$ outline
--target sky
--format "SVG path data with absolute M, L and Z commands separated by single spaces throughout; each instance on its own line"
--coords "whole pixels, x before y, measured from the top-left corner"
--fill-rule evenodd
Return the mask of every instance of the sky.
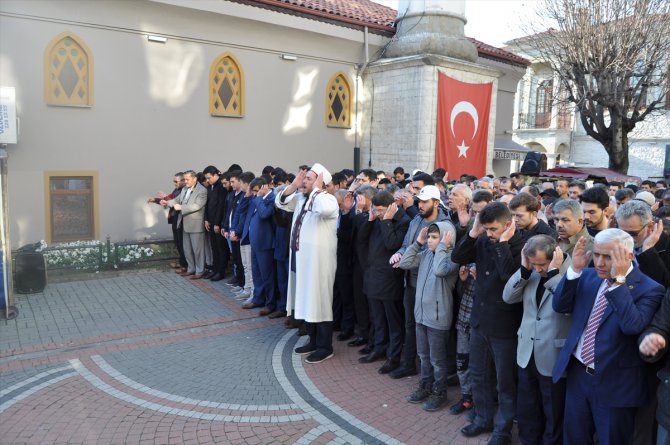
M 467 22 L 465 29 L 466 36 L 471 37 L 494 46 L 500 47 L 504 46 L 504 42 L 525 35 L 520 27 L 523 22 L 533 18 L 537 0 L 465 0 Z M 398 0 L 371 0 L 378 3 L 398 10 Z M 446 2 L 451 0 L 441 0 Z

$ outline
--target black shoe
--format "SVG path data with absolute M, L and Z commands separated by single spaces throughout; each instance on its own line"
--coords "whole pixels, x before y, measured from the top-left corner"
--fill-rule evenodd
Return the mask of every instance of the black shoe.
M 485 433 L 491 432 L 494 428 L 487 427 L 489 428 L 481 427 L 473 423 L 472 423 L 461 429 L 461 433 L 466 437 L 475 437 Z
M 457 374 L 453 374 L 449 376 L 448 376 L 446 382 L 448 387 L 456 387 L 460 386 L 460 382 Z
M 504 436 L 492 436 L 487 445 L 510 445 L 511 441 L 511 438 Z
M 353 347 L 357 347 L 365 345 L 368 343 L 368 340 L 362 337 L 356 337 L 355 339 L 347 343 L 348 346 Z
M 221 275 L 218 273 L 211 273 L 213 274 L 208 277 L 205 278 L 207 278 L 211 281 L 220 281 L 221 279 Z
M 344 341 L 348 340 L 353 337 L 354 334 L 353 331 L 342 331 L 339 335 L 338 333 L 337 340 L 340 341 Z
M 304 354 L 310 354 L 316 351 L 316 347 L 308 343 L 300 347 L 297 347 L 294 351 L 295 353 L 303 355 Z
M 371 345 L 369 345 L 359 350 L 358 353 L 363 355 L 367 355 L 371 353 L 372 351 L 373 350 Z
M 409 367 L 401 366 L 389 373 L 389 376 L 394 379 L 398 379 L 418 374 L 416 367 L 412 368 Z
M 228 280 L 224 283 L 226 284 L 233 287 L 240 286 L 240 285 L 239 281 L 235 278 L 233 278 Z
M 311 354 L 306 358 L 305 362 L 307 363 L 314 364 L 322 362 L 334 356 L 332 355 L 335 355 L 331 352 L 316 351 Z
M 304 323 L 300 325 L 296 334 L 298 337 L 307 335 L 307 330 L 305 325 Z
M 431 412 L 438 411 L 447 401 L 447 390 L 434 390 L 423 404 L 422 407 L 423 410 Z
M 373 352 L 375 351 L 371 352 L 367 355 L 358 359 L 359 363 L 371 363 L 385 358 L 386 357 L 385 353 L 379 352 Z
M 462 397 L 457 403 L 453 405 L 449 408 L 449 412 L 454 415 L 458 415 L 464 412 L 472 409 L 474 405 L 471 398 Z
M 215 272 L 211 271 L 207 271 L 203 276 L 203 279 L 208 279 L 215 275 Z
M 420 384 L 419 387 L 406 398 L 409 403 L 417 404 L 422 402 L 430 396 L 431 393 L 424 385 Z
M 387 374 L 392 371 L 398 368 L 399 366 L 399 362 L 395 361 L 387 360 L 384 364 L 378 371 L 379 374 Z

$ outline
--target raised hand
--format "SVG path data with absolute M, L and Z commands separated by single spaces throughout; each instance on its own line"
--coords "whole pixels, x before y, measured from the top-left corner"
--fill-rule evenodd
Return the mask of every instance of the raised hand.
M 583 235 L 577 242 L 573 248 L 572 257 L 572 264 L 571 266 L 574 272 L 579 273 L 589 264 L 591 258 L 592 252 L 587 252 L 586 249 L 587 239 Z
M 297 189 L 301 187 L 306 176 L 307 172 L 306 170 L 300 170 L 291 184 L 291 186 L 295 189 Z
M 424 245 L 426 243 L 427 237 L 428 228 L 426 227 L 425 227 L 421 229 L 417 237 L 417 241 L 420 245 Z
M 348 193 L 344 198 L 344 204 L 345 214 L 349 213 L 353 207 L 354 203 L 354 196 L 352 193 Z
M 643 339 L 639 346 L 639 351 L 644 355 L 649 356 L 653 356 L 666 347 L 666 342 L 664 337 L 657 333 L 648 333 Z
M 529 259 L 526 252 L 526 246 L 524 246 L 521 252 L 521 264 L 525 269 L 530 270 L 531 268 Z
M 384 220 L 388 220 L 393 219 L 398 210 L 398 205 L 394 202 L 388 206 L 386 211 L 383 217 Z
M 516 230 L 516 224 L 513 218 L 508 224 L 507 228 L 502 233 L 499 241 L 504 242 L 508 241 L 513 237 Z
M 631 260 L 629 253 L 626 250 L 622 244 L 615 245 L 610 254 L 611 262 L 611 267 L 610 276 L 613 278 L 619 276 L 625 276 L 630 266 Z
M 376 216 L 376 214 L 374 210 L 374 207 L 371 207 L 369 213 L 368 221 L 372 222 L 373 221 L 375 220 Z
M 549 270 L 556 269 L 560 269 L 564 261 L 564 254 L 559 246 L 558 245 L 554 251 L 553 256 L 549 266 Z
M 158 196 L 160 199 L 164 199 L 167 195 L 164 192 L 160 191 L 158 192 Z
M 323 188 L 324 184 L 323 173 L 319 173 L 314 183 L 314 188 L 319 190 Z
M 467 203 L 463 203 L 457 206 L 457 213 L 459 221 L 459 225 L 462 227 L 466 227 L 471 219 L 471 215 L 469 211 Z
M 446 230 L 444 235 L 442 241 L 448 248 L 451 247 L 453 247 L 453 234 L 450 230 Z
M 480 236 L 485 233 L 485 229 L 484 228 L 479 221 L 479 215 L 476 215 L 475 220 L 475 221 L 472 228 L 469 233 L 469 237 L 476 238 Z
M 644 240 L 642 246 L 642 250 L 643 252 L 655 246 L 660 238 L 662 234 L 664 229 L 662 221 L 659 221 L 650 226 L 646 228 L 647 236 Z

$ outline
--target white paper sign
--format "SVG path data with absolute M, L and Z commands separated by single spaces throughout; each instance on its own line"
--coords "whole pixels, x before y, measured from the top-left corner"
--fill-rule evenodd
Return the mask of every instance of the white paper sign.
M 0 87 L 0 144 L 17 144 L 17 130 L 16 107 L 16 102 L 15 87 Z

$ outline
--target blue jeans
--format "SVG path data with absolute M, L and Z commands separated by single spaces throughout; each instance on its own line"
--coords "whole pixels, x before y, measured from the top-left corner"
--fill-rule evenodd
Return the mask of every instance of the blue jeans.
M 457 373 L 461 389 L 461 393 L 469 397 L 472 397 L 471 381 L 469 368 L 470 354 L 470 335 L 469 331 L 457 329 Z
M 487 428 L 493 426 L 493 436 L 511 437 L 511 431 L 516 411 L 516 363 L 517 337 L 510 338 L 496 337 L 484 334 L 477 328 L 471 328 L 470 369 L 474 406 L 474 425 Z M 498 413 L 495 412 L 495 394 L 497 390 L 498 400 Z
M 426 388 L 431 388 L 435 391 L 446 391 L 447 387 L 447 344 L 449 331 L 442 330 L 431 328 L 417 322 L 415 326 L 416 338 L 416 348 L 420 359 L 421 375 L 421 383 Z

